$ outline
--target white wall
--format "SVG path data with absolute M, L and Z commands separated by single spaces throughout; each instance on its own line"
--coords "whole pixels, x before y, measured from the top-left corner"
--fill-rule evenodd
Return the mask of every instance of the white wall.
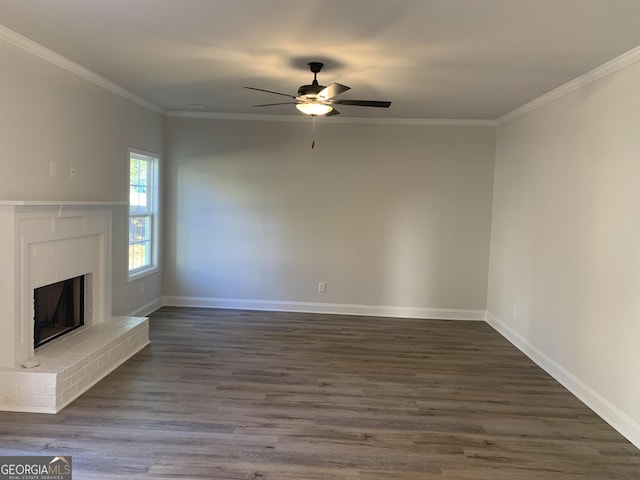
M 0 162 L 3 171 L 0 177 L 0 198 L 4 200 L 73 200 L 128 201 L 128 167 L 127 148 L 131 146 L 162 153 L 163 143 L 163 118 L 113 93 L 8 43 L 0 41 Z M 161 297 L 161 276 L 156 275 L 145 280 L 145 295 L 140 295 L 138 284 L 126 284 L 127 244 L 127 208 L 123 206 L 114 211 L 113 278 L 113 314 L 127 314 Z M 57 163 L 57 178 L 49 177 L 49 162 Z M 69 179 L 69 169 L 72 164 L 76 166 L 78 176 L 74 179 Z
M 640 94 L 640 63 L 636 63 L 505 124 L 498 128 L 488 299 L 489 320 L 510 339 L 528 353 L 615 427 L 640 447 L 640 385 L 638 371 L 640 364 L 640 154 Z
M 165 296 L 167 303 L 285 308 L 307 310 L 426 315 L 439 313 L 424 309 L 452 309 L 479 311 L 485 310 L 495 132 L 494 127 L 364 125 L 324 122 L 317 124 L 317 149 L 311 150 L 312 128 L 311 118 L 304 122 L 277 122 L 168 118 L 167 127 Z M 319 281 L 326 282 L 326 294 L 316 291 Z M 384 310 L 385 306 L 404 307 Z

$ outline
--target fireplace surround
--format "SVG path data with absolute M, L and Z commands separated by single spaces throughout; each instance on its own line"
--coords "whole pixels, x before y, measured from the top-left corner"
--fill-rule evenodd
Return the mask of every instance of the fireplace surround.
M 122 202 L 80 202 L 0 201 L 0 324 L 4 333 L 0 338 L 0 410 L 56 413 L 113 370 L 148 344 L 148 319 L 140 317 L 113 317 L 111 313 L 111 233 L 112 209 Z M 84 277 L 84 325 L 39 347 L 34 349 L 34 289 L 79 276 Z

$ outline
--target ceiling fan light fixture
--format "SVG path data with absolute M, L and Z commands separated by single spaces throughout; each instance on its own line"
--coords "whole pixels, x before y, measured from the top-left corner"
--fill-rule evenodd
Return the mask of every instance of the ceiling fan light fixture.
M 325 115 L 332 111 L 333 107 L 322 103 L 312 102 L 307 103 L 297 103 L 296 108 L 303 113 L 310 115 Z
M 248 89 L 289 97 L 293 101 L 254 105 L 256 107 L 265 107 L 275 105 L 294 104 L 299 111 L 307 115 L 316 116 L 322 116 L 326 115 L 333 116 L 341 113 L 332 106 L 336 104 L 354 106 L 387 108 L 391 105 L 390 101 L 355 100 L 351 99 L 347 100 L 336 100 L 335 97 L 349 90 L 351 87 L 337 83 L 332 83 L 328 86 L 320 85 L 317 79 L 317 74 L 321 69 L 323 65 L 321 62 L 310 62 L 309 67 L 314 75 L 313 82 L 308 85 L 304 85 L 300 86 L 296 96 L 275 91 L 252 87 L 243 87 Z

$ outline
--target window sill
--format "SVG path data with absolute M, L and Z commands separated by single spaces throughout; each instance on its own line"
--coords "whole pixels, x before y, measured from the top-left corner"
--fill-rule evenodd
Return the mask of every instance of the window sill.
M 130 283 L 152 275 L 158 273 L 159 273 L 159 269 L 156 265 L 156 267 L 152 267 L 132 273 L 128 274 L 127 283 Z

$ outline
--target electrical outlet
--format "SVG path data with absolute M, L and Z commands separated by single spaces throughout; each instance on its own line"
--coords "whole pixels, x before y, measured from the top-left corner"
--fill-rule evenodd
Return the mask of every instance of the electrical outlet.
M 318 285 L 318 292 L 324 293 L 325 291 L 326 293 L 326 283 L 324 282 L 319 282 Z
M 50 171 L 49 173 L 51 178 L 55 178 L 57 175 L 57 166 L 55 162 L 50 162 Z

